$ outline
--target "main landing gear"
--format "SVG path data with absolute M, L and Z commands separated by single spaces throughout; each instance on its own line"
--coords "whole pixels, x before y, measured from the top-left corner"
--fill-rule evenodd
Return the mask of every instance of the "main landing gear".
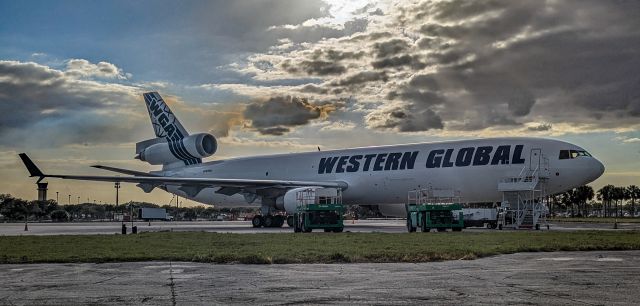
M 265 227 L 281 227 L 284 225 L 285 221 L 285 216 L 281 215 L 268 215 L 264 216 L 260 215 L 255 215 L 252 220 L 252 225 L 254 228 Z M 287 223 L 289 223 L 287 219 Z

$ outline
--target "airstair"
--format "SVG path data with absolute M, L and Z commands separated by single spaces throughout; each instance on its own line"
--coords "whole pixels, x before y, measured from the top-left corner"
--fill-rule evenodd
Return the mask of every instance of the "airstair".
M 542 156 L 541 149 L 532 149 L 530 157 L 530 164 L 524 166 L 518 175 L 504 178 L 498 182 L 498 189 L 503 195 L 498 215 L 498 228 L 529 229 L 539 229 L 541 224 L 546 224 L 547 202 L 546 204 L 547 187 L 547 183 L 550 176 L 549 171 L 549 161 L 547 157 Z

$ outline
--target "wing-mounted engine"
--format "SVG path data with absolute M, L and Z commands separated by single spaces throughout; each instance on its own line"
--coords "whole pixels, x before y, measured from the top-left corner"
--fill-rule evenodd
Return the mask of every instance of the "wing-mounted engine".
M 181 139 L 174 141 L 167 141 L 166 138 L 157 138 L 137 143 L 136 146 L 136 158 L 154 165 L 165 165 L 178 162 L 182 162 L 186 165 L 191 165 L 201 163 L 201 159 L 213 155 L 217 149 L 217 141 L 213 135 L 205 133 L 200 133 L 187 136 Z

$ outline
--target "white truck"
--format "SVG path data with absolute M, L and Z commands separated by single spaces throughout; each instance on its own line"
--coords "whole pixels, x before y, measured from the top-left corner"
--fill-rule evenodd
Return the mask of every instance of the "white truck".
M 171 221 L 174 219 L 171 215 L 167 214 L 166 209 L 162 208 L 140 208 L 138 212 L 138 219 L 140 219 L 146 221 L 154 220 Z
M 464 227 L 485 227 L 494 229 L 497 227 L 498 219 L 498 212 L 496 208 L 462 208 L 464 223 Z

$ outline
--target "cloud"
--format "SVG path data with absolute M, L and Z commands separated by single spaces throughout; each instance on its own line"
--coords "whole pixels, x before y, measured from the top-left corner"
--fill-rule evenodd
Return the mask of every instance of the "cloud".
M 82 59 L 69 59 L 67 63 L 65 74 L 76 77 L 94 77 L 107 78 L 126 79 L 127 77 L 123 74 L 121 70 L 113 64 L 106 62 L 100 62 L 96 64 L 90 63 L 89 61 Z
M 412 132 L 425 131 L 435 129 L 444 129 L 444 124 L 441 118 L 431 109 L 423 109 L 412 104 L 408 105 L 396 106 L 392 106 L 369 113 L 365 118 L 367 125 L 373 128 L 392 129 L 402 132 Z
M 0 112 L 6 115 L 0 123 L 0 146 L 27 142 L 37 147 L 57 147 L 69 144 L 116 142 L 131 141 L 133 133 L 131 131 L 138 122 L 130 120 L 137 117 L 132 109 L 138 109 L 142 104 L 137 93 L 138 88 L 117 84 L 78 79 L 65 72 L 31 62 L 0 61 Z
M 472 131 L 509 132 L 515 129 L 523 133 L 530 131 L 551 132 L 551 126 L 570 123 L 564 132 L 579 132 L 584 127 L 618 130 L 640 125 L 640 94 L 636 91 L 640 79 L 640 32 L 635 30 L 640 26 L 640 20 L 633 14 L 640 6 L 633 2 L 571 1 L 537 3 L 506 1 L 501 0 L 475 3 L 459 0 L 410 3 L 399 2 L 385 9 L 385 13 L 368 16 L 366 29 L 348 36 L 320 39 L 277 54 L 286 64 L 257 75 L 262 78 L 272 75 L 280 78 L 297 77 L 301 74 L 318 76 L 323 82 L 290 89 L 315 95 L 315 99 L 328 99 L 340 94 L 353 95 L 360 102 L 368 127 L 412 132 L 422 130 L 442 129 L 463 134 Z M 372 10 L 375 6 L 364 6 L 358 11 L 361 15 Z M 408 123 L 399 122 L 403 113 Z M 367 104 L 382 105 L 377 110 Z
M 548 131 L 552 129 L 552 125 L 548 123 L 541 123 L 541 124 L 533 126 L 529 126 L 527 129 L 530 131 Z
M 250 121 L 250 126 L 262 134 L 267 135 L 281 135 L 290 131 L 289 127 L 307 125 L 310 121 L 324 117 L 336 109 L 336 105 L 331 103 L 321 104 L 312 104 L 307 99 L 303 98 L 288 96 L 277 96 L 269 99 L 263 102 L 254 102 L 247 105 L 243 113 L 244 118 Z

